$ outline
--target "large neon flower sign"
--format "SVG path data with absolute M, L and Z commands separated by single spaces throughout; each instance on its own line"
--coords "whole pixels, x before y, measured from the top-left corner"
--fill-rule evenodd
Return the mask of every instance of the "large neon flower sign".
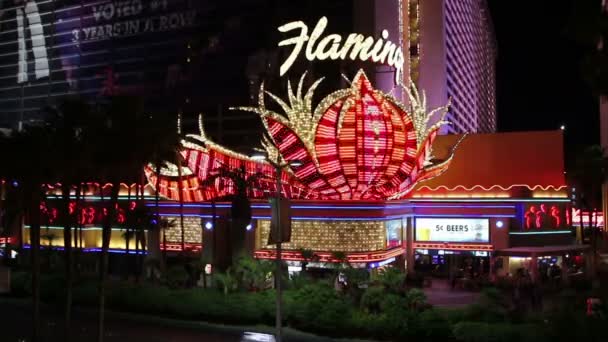
M 432 156 L 432 143 L 444 121 L 448 106 L 440 107 L 427 113 L 425 97 L 412 88 L 409 111 L 395 98 L 373 88 L 363 71 L 359 71 L 352 81 L 350 88 L 339 90 L 326 97 L 313 109 L 312 102 L 313 92 L 322 80 L 316 81 L 304 94 L 303 87 L 305 75 L 301 77 L 296 92 L 288 85 L 288 102 L 261 88 L 258 107 L 240 107 L 236 109 L 251 111 L 259 114 L 267 131 L 262 143 L 270 158 L 278 163 L 285 164 L 290 161 L 300 160 L 299 166 L 288 166 L 283 174 L 285 187 L 281 191 L 291 198 L 326 200 L 390 200 L 405 198 L 416 183 L 435 176 L 446 169 L 451 159 L 435 162 Z M 248 174 L 263 172 L 269 180 L 260 179 L 250 193 L 252 198 L 262 198 L 274 191 L 274 169 L 270 164 L 253 160 L 247 156 L 234 152 L 214 143 L 205 136 L 201 119 L 200 135 L 189 135 L 189 142 L 184 142 L 183 156 L 186 160 L 191 178 L 197 178 L 198 182 L 189 181 L 185 184 L 187 193 L 186 200 L 206 200 L 231 194 L 235 190 L 230 180 L 211 176 L 221 167 L 241 168 Z M 177 198 L 176 185 L 165 179 L 161 184 L 162 193 L 171 198 Z M 266 96 L 270 98 L 282 109 L 282 113 L 269 109 L 265 102 Z M 151 167 L 147 172 L 153 184 L 156 179 Z M 438 121 L 429 126 L 430 121 L 436 113 L 440 113 Z

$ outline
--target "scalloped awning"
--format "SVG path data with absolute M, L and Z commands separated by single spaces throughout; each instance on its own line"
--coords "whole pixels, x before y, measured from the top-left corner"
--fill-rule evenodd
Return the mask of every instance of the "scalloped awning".
M 548 194 L 565 193 L 566 183 L 564 172 L 563 139 L 562 131 L 534 131 L 486 134 L 470 134 L 463 139 L 455 151 L 450 167 L 441 175 L 418 184 L 413 192 L 414 197 L 430 194 L 446 194 L 467 193 L 472 194 L 507 193 L 517 188 L 527 188 L 531 191 L 540 191 Z M 437 137 L 433 145 L 433 154 L 436 159 L 446 159 L 452 151 L 455 144 L 461 139 L 463 135 L 446 135 Z

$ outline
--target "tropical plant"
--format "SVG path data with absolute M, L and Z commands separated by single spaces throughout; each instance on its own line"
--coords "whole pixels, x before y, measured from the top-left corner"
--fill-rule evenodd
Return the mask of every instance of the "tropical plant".
M 422 309 L 426 303 L 427 298 L 426 295 L 423 290 L 416 288 L 411 288 L 406 294 L 406 300 L 410 309 L 416 311 L 418 311 Z
M 245 289 L 256 291 L 264 289 L 268 287 L 269 282 L 272 277 L 272 272 L 274 267 L 271 261 L 255 259 L 248 256 L 246 256 L 241 258 L 237 261 L 235 270 L 237 275 L 240 277 L 241 283 Z
M 3 152 L 3 159 L 10 162 L 3 163 L 0 169 L 0 178 L 10 180 L 12 186 L 11 191 L 15 196 L 9 205 L 13 208 L 7 209 L 13 219 L 26 216 L 30 227 L 30 250 L 32 274 L 31 280 L 32 294 L 32 308 L 33 316 L 31 333 L 33 340 L 38 340 L 40 335 L 40 229 L 41 221 L 40 208 L 43 197 L 42 184 L 48 183 L 51 178 L 51 171 L 49 167 L 52 156 L 40 146 L 50 146 L 49 126 L 26 126 L 22 131 L 13 133 L 10 137 L 3 137 L 0 141 L 0 148 Z M 21 230 L 20 224 L 14 226 Z
M 140 252 L 140 245 L 142 251 L 145 251 L 147 246 L 146 237 L 146 233 L 156 229 L 155 219 L 156 217 L 149 207 L 144 205 L 143 201 L 139 201 L 139 203 L 135 203 L 135 207 L 129 209 L 126 213 L 126 221 L 128 225 L 132 230 L 132 236 L 135 240 L 135 271 L 136 281 L 139 281 L 143 264 Z
M 161 223 L 160 208 L 160 177 L 162 169 L 174 165 L 181 165 L 182 159 L 178 152 L 181 148 L 179 130 L 167 129 L 173 126 L 173 117 L 169 115 L 155 115 L 153 118 L 155 124 L 149 127 L 150 133 L 155 139 L 148 141 L 151 152 L 150 165 L 155 171 L 156 176 L 154 185 L 155 193 L 155 211 L 157 227 L 149 233 L 158 235 L 162 230 L 162 240 L 164 245 L 166 245 L 166 238 L 164 229 Z M 163 272 L 166 268 L 166 249 L 163 248 L 160 266 Z M 180 203 L 180 227 L 183 227 L 182 221 L 183 215 L 183 197 Z M 179 180 L 181 185 L 181 179 L 177 179 Z M 154 258 L 159 256 L 151 256 Z
M 381 305 L 383 300 L 385 296 L 385 289 L 380 286 L 369 286 L 365 291 L 362 296 L 360 306 L 361 304 L 361 308 L 370 313 L 379 313 L 381 309 Z
M 299 250 L 299 251 L 303 260 L 301 264 L 302 270 L 302 272 L 306 272 L 306 269 L 308 264 L 313 261 L 318 260 L 318 256 L 316 254 L 313 250 L 303 248 Z
M 346 264 L 348 263 L 348 258 L 346 253 L 342 251 L 334 251 L 330 253 L 331 255 L 331 259 L 337 262 L 337 264 L 336 266 L 342 267 Z
M 571 38 L 577 42 L 583 53 L 583 58 L 581 59 L 582 75 L 591 87 L 595 95 L 608 95 L 608 63 L 606 43 L 608 36 L 605 24 L 608 16 L 601 1 L 573 1 L 566 29 Z
M 595 213 L 600 208 L 602 203 L 601 192 L 602 186 L 608 179 L 608 159 L 602 147 L 598 145 L 594 145 L 586 148 L 577 158 L 573 174 L 576 187 L 576 193 L 579 197 L 577 203 L 581 213 L 585 211 L 589 213 L 589 217 L 588 230 L 591 235 L 591 243 L 594 255 L 592 259 L 593 273 L 597 270 L 597 235 L 598 231 L 596 222 L 594 222 Z M 583 221 L 581 217 L 581 226 Z
M 163 247 L 162 260 L 161 267 L 166 267 L 166 254 L 167 238 L 166 233 L 167 235 L 167 230 L 170 230 L 178 226 L 175 219 L 161 218 L 156 220 L 158 220 L 158 225 L 162 233 L 162 241 Z
M 77 217 L 72 206 L 71 194 L 73 189 L 79 189 L 81 183 L 87 181 L 88 173 L 88 164 L 87 159 L 89 155 L 86 142 L 91 132 L 89 125 L 93 123 L 91 119 L 91 108 L 87 103 L 77 98 L 65 98 L 57 108 L 46 108 L 48 117 L 50 138 L 50 144 L 49 148 L 53 157 L 50 161 L 50 166 L 54 177 L 54 181 L 60 183 L 61 197 L 59 209 L 60 221 L 63 227 L 64 253 L 63 251 L 66 278 L 65 323 L 64 328 L 66 336 L 70 337 L 73 276 L 73 253 L 72 228 L 77 226 Z
M 222 288 L 224 295 L 228 295 L 228 293 L 237 290 L 238 286 L 238 279 L 230 267 L 223 273 L 216 273 L 214 277 L 220 287 Z
M 402 271 L 395 267 L 385 267 L 377 271 L 372 278 L 372 282 L 376 282 L 384 288 L 388 292 L 397 294 L 402 292 L 406 276 Z
M 117 223 L 118 196 L 121 182 L 125 181 L 129 184 L 140 182 L 144 168 L 148 163 L 152 155 L 151 149 L 145 144 L 139 144 L 135 142 L 152 140 L 156 138 L 149 127 L 155 127 L 156 122 L 154 118 L 144 112 L 142 103 L 139 99 L 127 98 L 113 98 L 108 104 L 100 109 L 96 118 L 93 133 L 88 141 L 92 147 L 90 160 L 94 161 L 96 168 L 95 173 L 99 178 L 100 183 L 111 183 L 111 188 L 108 201 L 104 201 L 107 195 L 100 188 L 100 194 L 105 205 L 105 213 L 102 228 L 102 244 L 100 256 L 98 298 L 99 302 L 97 342 L 103 341 L 104 330 L 105 297 L 108 260 L 108 253 L 112 226 Z M 133 175 L 133 179 L 125 178 L 125 175 Z

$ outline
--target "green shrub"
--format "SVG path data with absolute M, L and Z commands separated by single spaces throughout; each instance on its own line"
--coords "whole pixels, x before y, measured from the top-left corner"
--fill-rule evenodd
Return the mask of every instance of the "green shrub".
M 454 324 L 466 320 L 467 315 L 468 307 L 434 307 L 432 310 L 446 319 L 450 324 Z
M 422 289 L 414 288 L 409 290 L 406 294 L 406 299 L 408 307 L 413 310 L 416 311 L 423 309 L 427 303 L 427 299 L 426 295 Z
M 377 271 L 372 281 L 381 285 L 390 293 L 401 293 L 403 289 L 404 282 L 406 277 L 405 273 L 395 267 L 388 267 Z
M 504 295 L 498 289 L 492 288 L 482 290 L 478 303 L 471 305 L 465 310 L 463 319 L 473 321 L 496 323 L 509 321 L 509 305 Z
M 31 274 L 28 272 L 11 272 L 11 291 L 12 295 L 19 297 L 25 297 L 31 295 Z
M 360 304 L 362 309 L 370 313 L 379 313 L 381 310 L 381 305 L 384 299 L 385 295 L 385 291 L 383 287 L 377 286 L 372 286 L 367 288 L 361 298 L 361 302 Z
M 411 332 L 417 336 L 426 338 L 428 340 L 433 341 L 448 338 L 450 338 L 452 334 L 450 322 L 447 319 L 441 312 L 432 309 L 423 311 L 420 315 L 416 316 L 418 320 L 418 328 L 417 332 L 410 328 Z
M 331 287 L 324 284 L 310 284 L 300 289 L 286 293 L 285 299 L 287 310 L 287 318 L 290 325 L 297 328 L 328 335 L 344 334 L 344 329 L 347 329 L 351 314 L 351 304 Z
M 188 279 L 188 275 L 186 271 L 183 267 L 179 266 L 169 267 L 163 279 L 166 285 L 171 288 L 181 288 L 185 286 Z
M 97 305 L 98 301 L 97 298 L 98 288 L 98 284 L 96 281 L 88 280 L 75 283 L 73 288 L 72 295 L 73 304 L 81 306 L 92 306 Z
M 50 274 L 42 275 L 40 279 L 40 296 L 43 301 L 56 303 L 60 302 L 65 296 L 66 287 L 65 278 L 62 274 Z
M 504 342 L 521 341 L 520 334 L 517 329 L 520 327 L 511 324 L 497 323 L 493 324 L 480 322 L 461 322 L 454 325 L 453 330 L 453 334 L 457 341 L 470 342 Z

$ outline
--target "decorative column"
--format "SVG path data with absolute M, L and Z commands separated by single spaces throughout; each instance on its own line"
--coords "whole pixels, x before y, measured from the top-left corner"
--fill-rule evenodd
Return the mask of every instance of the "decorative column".
M 537 282 L 539 278 L 538 263 L 538 259 L 537 254 L 534 253 L 531 255 L 531 259 L 529 265 L 529 270 L 531 277 L 532 281 L 535 283 Z
M 414 256 L 414 250 L 413 245 L 414 235 L 413 218 L 409 216 L 406 220 L 406 260 L 406 266 L 407 274 L 414 274 L 414 267 L 415 263 Z

